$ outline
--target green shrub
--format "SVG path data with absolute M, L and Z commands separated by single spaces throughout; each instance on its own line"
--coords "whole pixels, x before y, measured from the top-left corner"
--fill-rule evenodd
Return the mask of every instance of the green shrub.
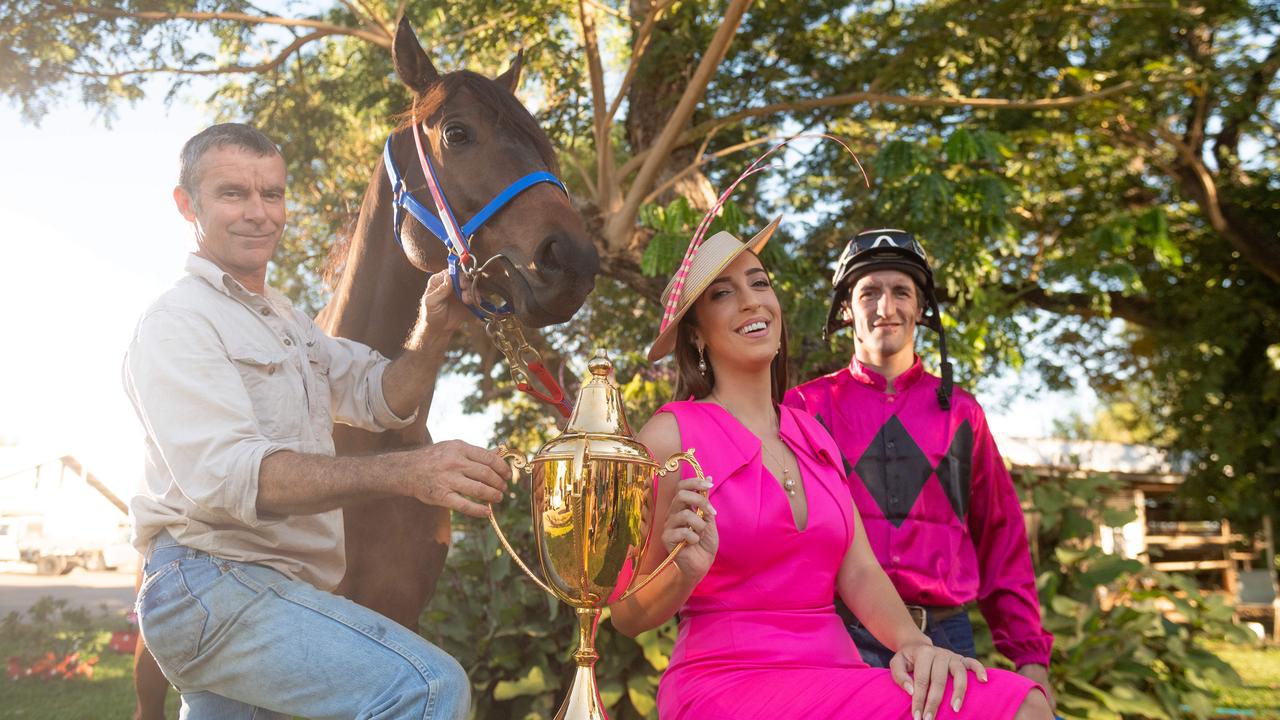
M 1099 520 L 1115 528 L 1133 519 L 1133 512 L 1108 509 L 1099 501 L 1123 486 L 1107 476 L 1065 477 L 1038 481 L 1028 476 L 1022 479 L 1021 496 L 1030 499 L 1039 517 L 1039 530 L 1034 541 L 1042 614 L 1047 629 L 1056 637 L 1051 664 L 1059 715 L 1065 718 L 1111 719 L 1209 717 L 1213 711 L 1214 687 L 1240 683 L 1234 669 L 1205 648 L 1206 641 L 1228 639 L 1242 642 L 1250 637 L 1247 631 L 1233 622 L 1231 609 L 1219 595 L 1204 594 L 1186 577 L 1154 571 L 1136 560 L 1106 554 L 1089 541 Z

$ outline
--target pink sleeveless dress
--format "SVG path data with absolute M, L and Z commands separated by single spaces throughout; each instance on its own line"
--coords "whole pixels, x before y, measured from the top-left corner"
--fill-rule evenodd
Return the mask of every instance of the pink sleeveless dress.
M 659 718 L 666 720 L 810 720 L 863 718 L 881 720 L 910 719 L 910 696 L 893 682 L 889 671 L 865 666 L 834 608 L 836 575 L 854 536 L 852 497 L 833 440 L 813 418 L 786 406 L 780 409 L 780 435 L 796 456 L 808 498 L 808 521 L 803 531 L 796 527 L 785 492 L 762 463 L 760 441 L 719 405 L 683 401 L 666 404 L 660 411 L 672 413 L 680 426 L 681 448 L 694 448 L 699 462 L 714 482 L 710 498 L 717 511 L 720 545 L 713 565 L 681 610 L 677 641 L 658 691 Z M 950 684 L 937 718 L 1011 718 L 1035 683 L 1014 673 L 989 669 L 989 682 L 980 684 L 972 673 L 960 714 L 950 710 Z

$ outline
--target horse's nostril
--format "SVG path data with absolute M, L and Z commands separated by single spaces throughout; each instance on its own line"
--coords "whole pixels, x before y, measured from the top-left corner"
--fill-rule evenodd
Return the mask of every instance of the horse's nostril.
M 558 275 L 564 272 L 563 254 L 566 241 L 556 233 L 545 238 L 539 247 L 536 256 L 537 265 L 540 272 L 547 275 Z

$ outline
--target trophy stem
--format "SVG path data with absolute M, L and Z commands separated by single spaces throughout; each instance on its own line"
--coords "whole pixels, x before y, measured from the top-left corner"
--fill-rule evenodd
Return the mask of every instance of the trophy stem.
M 601 613 L 600 608 L 576 608 L 579 624 L 579 645 L 574 654 L 577 667 L 568 695 L 554 720 L 608 720 L 600 696 L 594 672 L 594 665 L 599 656 L 594 645 L 596 632 Z

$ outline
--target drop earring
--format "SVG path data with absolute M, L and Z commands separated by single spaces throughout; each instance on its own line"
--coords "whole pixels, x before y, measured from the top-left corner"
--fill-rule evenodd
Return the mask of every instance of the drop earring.
M 705 376 L 707 373 L 708 368 L 705 357 L 705 346 L 699 346 L 698 350 L 699 356 L 698 369 L 701 374 Z

